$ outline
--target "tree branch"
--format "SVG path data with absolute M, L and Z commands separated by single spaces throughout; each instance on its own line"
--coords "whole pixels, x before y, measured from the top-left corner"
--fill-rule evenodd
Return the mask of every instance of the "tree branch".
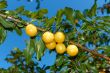
M 96 51 L 91 50 L 85 47 L 80 44 L 77 44 L 71 41 L 69 43 L 73 44 L 77 46 L 83 50 L 89 52 L 94 55 L 105 59 L 108 61 L 110 61 L 110 57 L 100 54 Z M 20 23 L 24 23 L 20 20 L 18 19 L 15 19 L 14 17 L 3 15 L 5 14 L 0 14 L 1 17 L 12 20 L 13 21 Z M 45 32 L 43 31 L 47 31 L 46 30 L 40 27 L 36 26 L 38 29 L 39 30 Z M 27 23 L 23 25 L 25 25 L 25 26 L 29 24 L 30 23 Z
M 17 19 L 16 19 L 13 17 L 2 14 L 0 14 L 1 17 L 14 21 L 18 23 L 21 23 L 25 25 L 26 26 L 30 23 L 23 23 L 21 20 Z M 36 26 L 38 30 L 43 31 L 43 32 L 46 31 L 46 30 L 40 27 Z
M 92 50 L 89 49 L 85 47 L 80 44 L 77 44 L 71 41 L 70 42 L 70 43 L 75 45 L 82 49 L 83 50 L 89 52 L 94 55 L 105 59 L 108 61 L 110 61 L 110 57 L 100 54 L 96 51 Z

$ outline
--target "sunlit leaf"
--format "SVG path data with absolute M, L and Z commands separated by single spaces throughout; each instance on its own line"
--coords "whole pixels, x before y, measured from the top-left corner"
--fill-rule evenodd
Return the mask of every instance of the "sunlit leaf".
M 73 19 L 74 21 L 73 14 L 73 9 L 68 7 L 67 8 L 66 6 L 64 11 L 67 19 L 70 20 L 70 21 L 73 25 Z
M 53 22 L 54 24 L 55 18 L 56 17 L 51 17 L 53 18 L 48 19 L 44 25 L 48 27 L 52 26 Z
M 56 21 L 56 25 L 60 24 L 60 23 L 62 19 L 63 13 L 64 15 L 64 11 L 65 10 L 62 9 L 58 10 L 58 11 L 56 15 L 57 20 Z
M 40 60 L 44 53 L 45 48 L 44 41 L 43 43 L 42 39 L 38 39 L 40 40 L 37 40 L 35 44 L 36 44 L 36 49 L 35 47 L 36 53 L 37 60 Z
M 93 1 L 95 1 L 93 6 L 91 8 L 88 13 L 89 17 L 95 16 L 96 15 L 97 5 L 96 0 Z
M 27 41 L 27 48 L 23 50 L 25 51 L 23 52 L 26 59 L 27 64 L 29 64 L 31 60 L 35 50 L 35 40 L 34 39 L 30 39 L 30 41 Z

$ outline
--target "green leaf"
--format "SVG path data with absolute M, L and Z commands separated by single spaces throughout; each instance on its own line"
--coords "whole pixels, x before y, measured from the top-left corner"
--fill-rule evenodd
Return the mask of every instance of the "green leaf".
M 96 23 L 101 25 L 99 25 L 95 28 L 103 30 L 108 33 L 110 33 L 110 28 L 109 30 L 110 24 L 110 23 L 106 21 L 101 21 Z
M 31 17 L 31 13 L 33 12 L 26 10 L 25 10 L 21 13 L 24 15 L 28 17 Z
M 27 41 L 27 48 L 23 50 L 25 51 L 23 52 L 26 59 L 27 64 L 29 64 L 34 53 L 35 49 L 35 39 L 30 39 L 30 41 Z
M 98 16 L 93 20 L 102 20 L 108 22 L 110 22 L 109 18 L 110 20 L 110 16 Z
M 6 8 L 7 6 L 7 2 L 5 1 L 0 1 L 0 8 L 3 9 L 1 8 Z
M 83 12 L 84 16 L 87 17 L 89 12 L 89 9 L 85 9 Z
M 66 15 L 70 14 L 71 16 L 73 13 L 73 9 L 69 7 L 65 7 L 65 9 L 64 10 Z
M 50 69 L 50 66 L 47 66 L 43 69 L 46 70 Z
M 20 28 L 16 27 L 15 26 L 15 30 L 17 34 L 21 36 L 22 34 L 22 30 Z
M 41 69 L 43 68 L 37 67 L 38 72 L 41 73 L 46 73 L 45 70 Z
M 30 14 L 32 19 L 33 17 L 34 19 L 38 18 L 38 12 L 33 12 Z
M 36 49 L 37 60 L 40 60 L 44 53 L 45 48 L 44 41 L 43 43 L 42 39 L 40 39 L 36 41 L 36 46 L 35 51 Z
M 52 26 L 53 22 L 54 24 L 55 18 L 56 17 L 51 17 L 53 18 L 48 19 L 44 25 L 48 27 Z
M 59 9 L 56 15 L 56 25 L 60 24 L 60 23 L 62 19 L 63 13 L 64 15 L 64 10 L 60 9 L 60 11 Z
M 46 9 L 41 9 L 37 12 L 41 13 L 46 14 L 48 13 L 48 10 Z
M 110 23 L 108 22 L 97 22 L 100 24 L 104 27 L 105 26 L 110 27 Z
M 110 12 L 110 8 L 107 8 L 107 14 L 109 14 Z
M 6 58 L 5 60 L 11 63 L 16 63 L 14 62 L 18 59 L 14 58 Z
M 78 10 L 75 11 L 76 18 L 84 20 L 87 20 L 83 17 L 85 16 Z
M 17 14 L 17 12 L 13 10 L 14 11 L 11 10 L 9 10 L 5 12 L 7 15 L 8 16 L 16 16 Z
M 19 24 L 15 25 L 19 28 L 21 28 L 25 26 L 22 24 Z
M 15 10 L 17 11 L 15 12 L 20 13 L 24 11 L 24 6 L 21 6 Z
M 0 18 L 0 22 L 4 28 L 13 28 L 14 26 L 14 24 L 10 22 L 7 21 L 1 17 Z
M 87 24 L 85 23 L 83 23 L 81 29 L 84 30 L 87 28 Z
M 61 73 L 69 73 L 69 68 L 63 67 L 62 68 L 60 72 Z M 70 73 L 72 72 L 73 73 L 75 72 L 71 71 Z
M 97 5 L 96 0 L 95 0 L 94 4 L 91 9 L 90 9 L 88 13 L 89 17 L 95 16 L 96 15 Z
M 76 31 L 70 31 L 72 32 L 68 32 L 66 36 L 66 41 L 68 41 L 74 38 L 76 33 Z
M 2 27 L 0 25 L 0 44 L 2 44 L 6 38 L 6 34 L 7 34 L 6 30 Z
M 73 9 L 68 7 L 65 7 L 64 11 L 67 19 L 70 20 L 70 21 L 73 25 L 73 18 L 74 20 L 73 15 Z
M 46 9 L 40 9 L 38 12 L 38 18 L 42 18 L 44 15 L 48 13 L 48 10 Z
M 104 46 L 100 47 L 97 47 L 98 50 L 103 50 L 105 54 L 110 56 L 110 51 L 109 53 L 110 49 L 110 46 Z
M 10 56 L 5 59 L 5 60 L 13 64 L 15 64 L 16 61 L 22 56 L 22 52 L 19 50 L 21 49 L 15 48 L 10 52 L 12 53 L 8 55 Z M 11 59 L 10 57 L 11 55 Z
M 51 65 L 53 66 L 50 66 L 50 73 L 55 73 L 55 72 L 57 69 L 55 65 Z
M 56 66 L 61 66 L 62 65 L 64 60 L 63 56 L 58 55 L 56 61 Z
M 40 9 L 42 10 L 31 12 L 33 11 L 25 10 L 21 13 L 26 16 L 34 19 L 38 19 L 43 17 L 44 15 L 48 13 L 48 10 L 46 9 Z

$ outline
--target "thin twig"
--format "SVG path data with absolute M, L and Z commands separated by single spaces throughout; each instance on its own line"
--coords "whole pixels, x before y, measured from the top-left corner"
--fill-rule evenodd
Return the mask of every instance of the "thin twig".
M 0 14 L 1 17 L 14 21 L 18 23 L 23 23 L 22 21 L 13 17 L 4 15 L 5 14 Z M 46 30 L 40 27 L 36 26 L 38 30 L 43 31 L 43 32 L 46 31 Z M 30 23 L 24 23 L 24 24 L 25 26 L 29 24 Z
M 110 57 L 100 54 L 96 51 L 92 50 L 89 49 L 85 47 L 80 44 L 77 44 L 71 41 L 70 42 L 70 43 L 75 45 L 82 49 L 83 50 L 89 52 L 94 55 L 105 59 L 108 61 L 110 61 Z

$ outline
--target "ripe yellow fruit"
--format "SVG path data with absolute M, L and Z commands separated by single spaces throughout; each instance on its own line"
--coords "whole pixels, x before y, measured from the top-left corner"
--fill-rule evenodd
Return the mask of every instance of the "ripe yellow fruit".
M 75 24 L 77 24 L 79 22 L 78 19 L 75 19 Z
M 63 32 L 56 32 L 55 35 L 55 40 L 57 43 L 61 43 L 64 42 L 65 38 L 65 36 Z
M 48 31 L 46 32 L 42 35 L 42 39 L 45 43 L 49 43 L 53 41 L 54 41 L 54 34 Z
M 53 41 L 49 43 L 46 43 L 46 47 L 50 50 L 55 49 L 56 45 L 56 43 L 57 42 Z
M 107 72 L 101 71 L 98 73 L 105 73 Z
M 76 56 L 78 53 L 78 49 L 76 45 L 68 45 L 67 50 L 67 54 L 71 56 Z
M 64 44 L 62 43 L 58 43 L 56 46 L 56 52 L 59 54 L 63 54 L 66 50 L 66 48 Z
M 31 37 L 33 37 L 37 35 L 37 27 L 36 26 L 32 24 L 28 24 L 26 27 L 25 31 L 27 32 L 25 33 Z

